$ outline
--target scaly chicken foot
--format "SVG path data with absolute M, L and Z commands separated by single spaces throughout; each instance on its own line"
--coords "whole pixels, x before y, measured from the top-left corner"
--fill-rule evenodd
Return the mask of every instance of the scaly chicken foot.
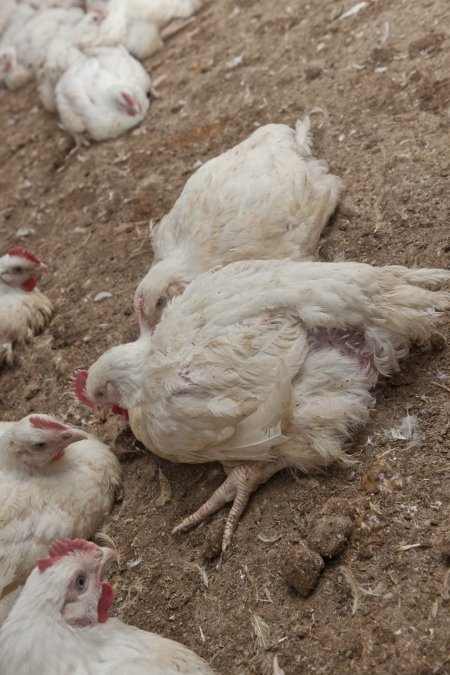
M 196 19 L 196 17 L 191 17 L 184 20 L 181 19 L 172 21 L 171 23 L 160 31 L 160 35 L 163 40 L 166 40 L 192 24 Z
M 172 530 L 172 534 L 187 531 L 218 511 L 228 502 L 233 502 L 224 530 L 222 542 L 222 550 L 226 551 L 229 545 L 240 518 L 246 507 L 252 493 L 262 484 L 268 481 L 271 476 L 289 465 L 286 460 L 280 459 L 273 462 L 254 462 L 237 466 L 232 469 L 224 482 L 200 508 Z
M 79 134 L 73 134 L 73 138 L 75 142 L 75 144 L 71 149 L 66 155 L 65 160 L 66 161 L 75 154 L 83 149 L 90 147 L 91 144 L 88 135 L 85 133 L 81 133 Z
M 157 99 L 162 97 L 162 95 L 157 89 L 158 86 L 167 79 L 167 75 L 161 75 L 152 82 L 149 91 L 152 97 Z

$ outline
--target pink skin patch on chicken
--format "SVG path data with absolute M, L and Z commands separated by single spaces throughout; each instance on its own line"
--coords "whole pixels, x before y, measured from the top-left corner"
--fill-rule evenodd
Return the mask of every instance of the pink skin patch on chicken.
M 314 337 L 320 347 L 325 347 L 330 346 L 338 349 L 342 354 L 355 358 L 358 362 L 363 372 L 377 380 L 377 370 L 374 368 L 372 355 L 365 353 L 366 341 L 363 331 L 355 329 L 353 330 L 347 330 L 335 328 L 328 330 L 321 328 L 314 332 Z

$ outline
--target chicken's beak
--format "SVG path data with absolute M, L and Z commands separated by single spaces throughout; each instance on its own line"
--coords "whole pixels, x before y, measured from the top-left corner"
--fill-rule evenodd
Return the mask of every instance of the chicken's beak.
M 96 408 L 96 416 L 99 422 L 103 424 L 106 420 L 110 411 L 110 407 L 109 405 L 107 406 L 102 406 L 104 407 L 98 406 Z
M 33 272 L 33 275 L 38 281 L 42 276 L 48 269 L 47 267 L 44 263 L 40 263 Z
M 65 448 L 75 442 L 87 439 L 87 435 L 80 430 L 73 428 L 69 428 L 61 433 L 61 441 L 62 439 L 61 447 Z

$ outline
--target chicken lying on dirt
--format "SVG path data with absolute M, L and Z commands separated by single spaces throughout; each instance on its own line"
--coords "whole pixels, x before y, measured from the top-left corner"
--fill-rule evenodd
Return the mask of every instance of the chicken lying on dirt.
M 398 361 L 406 356 L 413 341 L 427 342 L 444 309 L 450 306 L 450 293 L 426 288 L 450 279 L 450 271 L 430 269 L 413 270 L 393 265 L 381 268 L 359 263 L 301 263 L 286 261 L 245 261 L 202 275 L 168 306 L 154 334 L 142 335 L 138 341 L 110 349 L 88 370 L 76 373 L 72 390 L 84 404 L 102 408 L 115 406 L 127 409 L 133 434 L 148 448 L 165 459 L 178 462 L 222 461 L 229 476 L 207 503 L 174 530 L 187 530 L 231 501 L 233 505 L 224 531 L 223 549 L 229 545 L 232 534 L 252 492 L 285 466 L 308 470 L 327 465 L 334 460 L 346 461 L 343 445 L 357 427 L 367 422 L 372 401 L 370 392 L 379 374 L 387 375 L 398 369 Z
M 96 11 L 104 15 L 107 20 L 111 20 L 116 25 L 124 25 L 124 33 L 121 41 L 132 55 L 141 60 L 145 59 L 160 49 L 163 45 L 163 39 L 167 38 L 191 24 L 194 18 L 188 18 L 203 4 L 198 0 L 133 0 L 87 0 L 86 5 L 88 10 Z
M 77 61 L 62 75 L 55 88 L 56 106 L 63 125 L 74 137 L 78 145 L 87 145 L 89 139 L 102 141 L 119 136 L 137 125 L 144 119 L 149 107 L 148 92 L 154 92 L 150 77 L 140 63 L 130 55 L 123 46 L 90 48 L 85 51 L 85 57 Z
M 14 31 L 8 28 L 1 41 L 0 50 L 0 68 L 4 73 L 4 79 L 6 86 L 13 89 L 23 85 L 35 74 L 45 61 L 47 48 L 51 40 L 58 35 L 63 36 L 67 30 L 69 33 L 72 26 L 84 18 L 84 12 L 79 8 L 73 8 L 66 9 L 56 8 L 39 11 L 32 15 L 24 22 L 20 22 Z M 9 61 L 5 60 L 9 56 Z
M 108 8 L 116 10 L 124 7 L 128 17 L 137 21 L 151 22 L 159 28 L 164 26 L 175 19 L 185 19 L 192 16 L 203 4 L 201 0 L 86 0 L 86 6 L 87 10 Z
M 3 363 L 11 366 L 14 360 L 13 349 L 14 344 L 28 341 L 35 335 L 44 329 L 53 314 L 53 308 L 49 299 L 35 287 L 46 267 L 33 253 L 22 248 L 14 248 L 0 258 L 0 368 Z
M 0 422 L 0 625 L 15 598 L 14 590 L 24 582 L 40 557 L 45 555 L 48 545 L 57 537 L 91 537 L 112 507 L 117 491 L 121 485 L 121 473 L 118 461 L 109 449 L 94 436 L 59 422 L 49 415 L 34 414 L 15 422 Z
M 214 675 L 212 669 L 197 655 L 179 643 L 108 618 L 108 611 L 113 603 L 113 588 L 104 578 L 105 568 L 115 555 L 112 550 L 80 539 L 54 542 L 49 548 L 49 557 L 41 559 L 29 577 L 21 594 L 0 632 L 0 671 L 6 675 L 146 675 Z
M 212 268 L 240 260 L 287 258 L 298 260 L 315 258 L 322 231 L 329 217 L 336 207 L 341 187 L 340 179 L 329 173 L 326 162 L 316 159 L 311 152 L 310 121 L 307 117 L 303 122 L 297 122 L 295 130 L 283 124 L 268 124 L 258 129 L 240 144 L 206 163 L 189 179 L 173 208 L 160 222 L 152 237 L 154 260 L 151 268 L 139 285 L 135 294 L 135 308 L 141 307 L 141 315 L 148 326 L 154 328 L 171 298 L 183 292 L 187 285 L 200 274 Z

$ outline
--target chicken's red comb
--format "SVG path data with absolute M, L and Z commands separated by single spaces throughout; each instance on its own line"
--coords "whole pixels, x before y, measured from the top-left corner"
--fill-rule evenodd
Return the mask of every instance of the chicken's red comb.
M 19 248 L 13 248 L 8 251 L 8 255 L 12 256 L 16 256 L 23 257 L 27 259 L 32 262 L 39 264 L 41 263 L 40 259 L 31 252 L 26 249 L 18 247 Z
M 46 430 L 54 430 L 58 431 L 67 430 L 67 426 L 51 418 L 39 415 L 34 415 L 29 418 L 29 422 L 36 428 Z
M 85 390 L 88 374 L 88 370 L 77 370 L 74 374 L 70 381 L 70 385 L 72 392 L 79 401 L 88 407 L 94 407 L 93 402 L 88 397 Z
M 49 547 L 49 557 L 45 558 L 39 559 L 37 564 L 40 572 L 43 572 L 67 555 L 77 551 L 82 551 L 90 553 L 95 553 L 99 550 L 97 545 L 82 539 L 73 539 L 75 540 L 65 539 L 67 540 L 53 542 Z

